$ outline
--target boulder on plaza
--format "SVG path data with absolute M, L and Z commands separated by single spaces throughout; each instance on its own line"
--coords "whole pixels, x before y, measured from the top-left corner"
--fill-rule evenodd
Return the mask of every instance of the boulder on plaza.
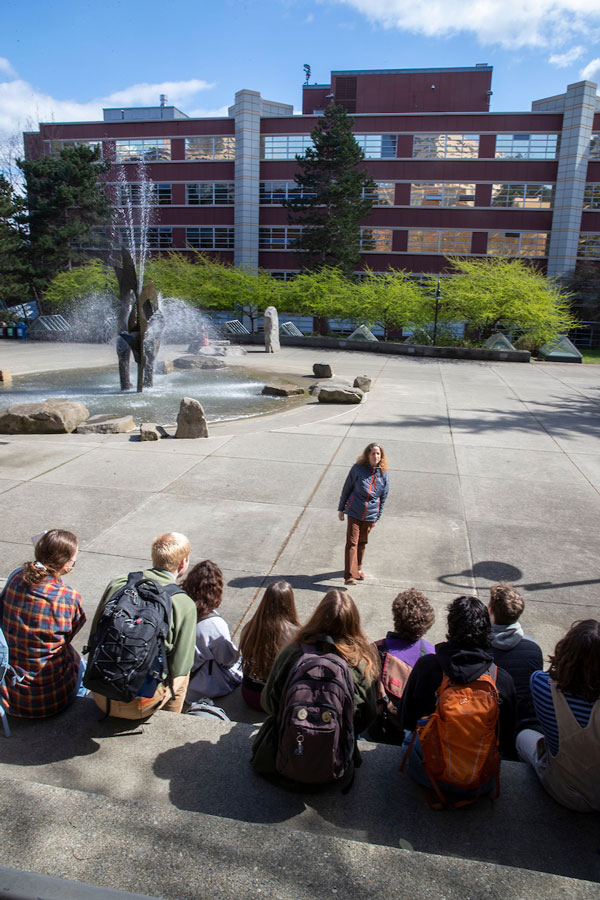
M 12 375 L 9 370 L 4 370 L 0 369 L 0 383 L 4 383 L 7 384 L 12 383 Z
M 359 388 L 364 392 L 369 392 L 371 388 L 371 380 L 368 376 L 360 375 L 355 377 L 353 385 L 354 387 Z
M 81 403 L 65 399 L 54 399 L 41 402 L 11 405 L 0 417 L 0 433 L 9 434 L 33 434 L 40 433 L 45 434 L 72 433 L 80 424 L 89 418 L 89 410 Z
M 163 427 L 154 423 L 142 423 L 140 426 L 140 441 L 156 441 L 169 435 Z
M 226 367 L 226 363 L 222 359 L 201 354 L 191 354 L 185 356 L 179 357 L 173 360 L 173 364 L 175 368 L 184 369 L 214 369 Z
M 357 404 L 361 402 L 364 396 L 363 391 L 356 387 L 339 383 L 328 383 L 320 385 L 317 394 L 319 403 Z
M 135 423 L 133 417 L 129 415 L 122 416 L 106 414 L 98 414 L 91 417 L 85 422 L 77 427 L 76 433 L 81 434 L 88 434 L 93 433 L 108 434 L 125 433 L 131 431 L 135 428 Z
M 266 395 L 287 397 L 290 396 L 301 395 L 305 393 L 304 388 L 293 384 L 268 384 L 263 387 L 262 394 Z
M 330 364 L 322 363 L 314 363 L 313 366 L 313 373 L 316 377 L 321 378 L 329 378 L 333 377 L 333 372 L 332 368 Z
M 181 402 L 177 420 L 177 429 L 175 434 L 175 438 L 187 439 L 204 438 L 208 438 L 208 427 L 203 408 L 199 401 L 193 398 L 183 398 Z
M 276 307 L 270 306 L 264 310 L 264 323 L 265 351 L 268 353 L 280 352 L 280 347 L 278 313 Z

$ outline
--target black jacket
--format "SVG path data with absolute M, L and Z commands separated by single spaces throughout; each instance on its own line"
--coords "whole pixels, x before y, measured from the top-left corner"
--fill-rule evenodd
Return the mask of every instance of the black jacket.
M 462 649 L 445 642 L 436 645 L 434 654 L 421 657 L 415 665 L 410 675 L 403 694 L 400 715 L 403 727 L 407 730 L 414 730 L 419 719 L 429 715 L 434 711 L 436 704 L 436 690 L 441 684 L 444 672 L 456 683 L 465 684 L 475 680 L 489 668 L 494 661 L 490 650 L 476 649 Z M 516 720 L 516 694 L 512 677 L 505 671 L 498 667 L 496 684 L 500 699 L 499 728 L 499 748 L 502 756 L 512 758 L 515 754 L 514 743 Z
M 495 664 L 502 668 L 512 676 L 516 692 L 517 702 L 517 720 L 520 727 L 526 726 L 540 729 L 537 721 L 529 684 L 531 675 L 535 671 L 543 669 L 543 656 L 540 646 L 532 639 L 525 634 L 516 645 L 508 649 L 492 646 L 491 650 Z

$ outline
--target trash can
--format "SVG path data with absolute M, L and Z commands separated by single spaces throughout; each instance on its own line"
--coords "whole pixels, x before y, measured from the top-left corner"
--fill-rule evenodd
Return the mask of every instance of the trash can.
M 19 322 L 16 326 L 16 338 L 20 340 L 25 340 L 28 336 L 28 330 L 26 322 Z
M 6 337 L 9 338 L 16 338 L 16 327 L 14 324 L 10 324 L 6 326 Z

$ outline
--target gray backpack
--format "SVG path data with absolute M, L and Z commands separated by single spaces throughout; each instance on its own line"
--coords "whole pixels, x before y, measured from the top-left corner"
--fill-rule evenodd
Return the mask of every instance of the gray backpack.
M 349 776 L 353 770 L 353 760 L 355 748 L 354 721 L 354 682 L 348 665 L 336 650 L 333 640 L 324 636 L 315 646 L 301 644 L 302 655 L 292 667 L 284 688 L 278 719 L 278 744 L 276 758 L 276 769 L 279 774 L 296 782 L 313 785 L 335 783 Z

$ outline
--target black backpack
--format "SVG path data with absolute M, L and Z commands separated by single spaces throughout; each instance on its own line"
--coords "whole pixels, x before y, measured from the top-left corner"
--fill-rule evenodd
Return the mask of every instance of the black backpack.
M 115 592 L 105 605 L 94 633 L 84 651 L 90 655 L 82 683 L 86 688 L 109 699 L 127 702 L 139 696 L 152 697 L 158 685 L 166 682 L 173 693 L 165 646 L 165 642 L 170 628 L 173 594 L 181 592 L 181 588 L 175 584 L 161 585 L 152 579 L 144 577 L 144 572 L 129 573 L 127 584 Z
M 317 646 L 301 644 L 302 654 L 292 667 L 283 691 L 278 720 L 278 743 L 275 768 L 279 774 L 296 782 L 317 785 L 337 782 L 352 774 L 355 749 L 354 720 L 354 681 L 347 663 L 338 653 L 331 638 L 323 637 Z

